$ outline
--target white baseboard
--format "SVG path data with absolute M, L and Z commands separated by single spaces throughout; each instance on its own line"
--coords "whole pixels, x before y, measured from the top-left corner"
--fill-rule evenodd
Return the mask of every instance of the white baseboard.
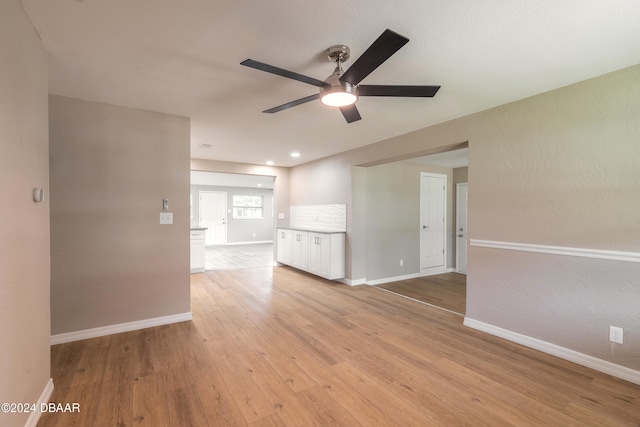
M 413 273 L 411 274 L 410 274 L 398 276 L 372 280 L 366 280 L 366 284 L 373 286 L 374 286 L 386 283 L 404 280 L 411 279 L 419 277 L 419 273 Z
M 613 376 L 640 385 L 640 371 L 635 370 L 581 353 L 550 343 L 479 321 L 465 317 L 464 321 L 464 325 L 508 340 L 540 351 L 587 367 Z
M 25 427 L 36 427 L 40 418 L 42 413 L 40 409 L 42 404 L 47 404 L 49 401 L 54 389 L 54 386 L 52 378 L 49 378 L 36 404 L 36 410 L 31 413 L 26 423 L 25 422 Z
M 239 245 L 258 244 L 265 244 L 269 243 L 272 244 L 273 242 L 273 240 L 267 240 L 263 241 L 252 241 L 232 242 L 227 242 L 226 245 Z
M 443 274 L 449 272 L 453 272 L 452 268 L 451 271 L 445 267 L 443 266 L 439 266 L 441 267 L 437 267 L 421 269 L 417 277 L 422 277 L 436 275 Z
M 346 284 L 350 286 L 356 286 L 366 284 L 366 279 L 363 278 L 359 279 L 352 279 L 344 278 L 337 281 Z
M 142 320 L 105 326 L 89 329 L 59 334 L 51 336 L 51 345 L 53 345 L 81 340 L 136 330 L 169 324 L 192 320 L 192 312 L 187 312 L 178 314 Z

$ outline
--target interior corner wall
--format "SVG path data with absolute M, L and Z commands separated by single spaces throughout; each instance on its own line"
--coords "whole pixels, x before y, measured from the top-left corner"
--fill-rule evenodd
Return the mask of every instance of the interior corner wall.
M 50 120 L 51 236 L 51 331 L 53 335 L 186 313 L 190 312 L 189 207 L 190 122 L 188 118 L 52 95 L 49 99 Z M 173 213 L 173 225 L 159 225 L 163 198 L 169 199 L 169 211 Z
M 50 380 L 50 321 L 49 300 L 50 278 L 49 217 L 49 178 L 48 100 L 47 55 L 19 0 L 3 0 L 0 4 L 0 98 L 0 216 L 0 345 L 0 402 L 36 403 Z M 0 425 L 8 427 L 24 426 L 31 413 L 4 413 L 0 414 Z M 34 203 L 33 194 L 34 188 L 43 188 L 45 195 L 44 203 Z

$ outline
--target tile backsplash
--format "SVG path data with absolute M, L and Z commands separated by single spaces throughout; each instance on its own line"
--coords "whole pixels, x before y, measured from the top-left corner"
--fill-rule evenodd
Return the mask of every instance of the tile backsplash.
M 346 231 L 346 205 L 342 204 L 332 204 L 328 205 L 294 206 L 290 206 L 290 226 L 295 228 L 313 229 L 327 231 Z

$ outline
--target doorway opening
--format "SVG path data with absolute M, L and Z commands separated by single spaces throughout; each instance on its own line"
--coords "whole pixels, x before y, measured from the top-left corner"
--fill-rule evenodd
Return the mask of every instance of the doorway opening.
M 196 171 L 191 171 L 191 228 L 206 228 L 205 235 L 206 244 L 204 265 L 206 270 L 232 270 L 268 266 L 272 266 L 274 261 L 273 238 L 275 232 L 274 177 L 268 176 Z
M 403 161 L 397 164 L 405 164 L 406 171 L 414 171 L 419 168 L 420 190 L 412 192 L 406 190 L 407 186 L 406 181 L 386 190 L 398 195 L 397 203 L 406 207 L 410 206 L 410 198 L 420 199 L 418 226 L 415 233 L 415 248 L 420 251 L 419 265 L 411 269 L 398 270 L 383 275 L 378 273 L 378 277 L 387 277 L 392 280 L 378 279 L 377 287 L 461 315 L 466 314 L 466 250 L 468 243 L 466 220 L 466 204 L 468 191 L 468 148 L 464 148 Z M 395 250 L 386 254 L 387 257 L 402 258 L 406 267 L 406 257 L 411 255 L 406 249 L 411 243 L 410 236 L 397 232 L 400 239 L 387 241 Z M 382 169 L 378 172 L 370 169 L 370 174 L 385 173 Z M 431 194 L 425 194 L 424 188 L 432 188 Z M 464 213 L 456 214 L 459 205 Z M 374 178 L 374 183 L 381 182 L 381 178 Z M 444 185 L 444 202 L 441 199 Z M 464 202 L 458 201 L 462 197 Z M 445 182 L 443 186 L 442 176 Z

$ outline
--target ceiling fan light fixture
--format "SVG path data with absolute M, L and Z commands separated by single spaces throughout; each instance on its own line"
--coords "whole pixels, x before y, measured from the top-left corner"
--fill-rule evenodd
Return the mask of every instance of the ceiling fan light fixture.
M 320 92 L 320 99 L 323 104 L 334 107 L 342 107 L 354 104 L 358 99 L 357 91 L 356 87 L 348 83 L 336 85 L 328 87 L 322 88 Z
M 354 104 L 358 99 L 356 95 L 352 93 L 341 91 L 334 91 L 326 94 L 321 97 L 321 102 L 327 106 L 338 107 L 342 107 Z

